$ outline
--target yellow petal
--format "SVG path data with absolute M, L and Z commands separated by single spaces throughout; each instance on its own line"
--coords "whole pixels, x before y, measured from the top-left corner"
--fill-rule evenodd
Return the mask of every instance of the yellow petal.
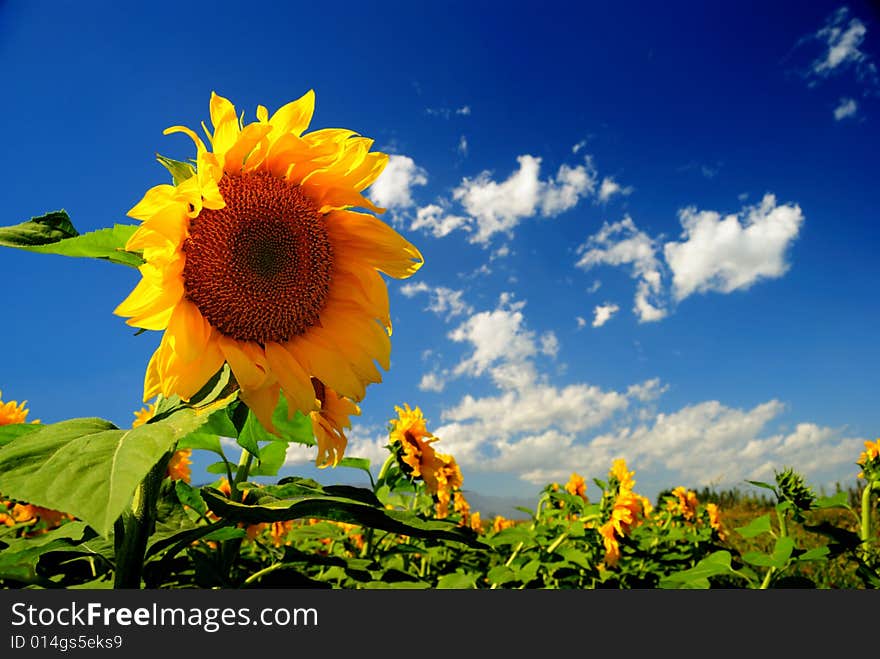
M 266 356 L 273 375 L 278 379 L 283 392 L 289 403 L 289 414 L 291 415 L 298 410 L 307 415 L 315 406 L 315 394 L 309 374 L 291 352 L 287 351 L 283 346 L 275 342 L 266 342 L 265 347 Z
M 176 190 L 175 186 L 166 184 L 162 184 L 153 187 L 146 192 L 144 196 L 132 209 L 128 211 L 128 215 L 133 218 L 143 220 L 147 219 L 159 211 L 165 206 L 173 201 Z
M 240 131 L 238 120 L 234 107 L 229 100 L 212 92 L 210 107 L 211 120 L 214 127 L 212 138 L 213 150 L 222 166 L 225 155 L 236 142 Z
M 240 398 L 245 404 L 255 415 L 260 422 L 269 432 L 276 433 L 272 417 L 279 400 L 280 386 L 276 383 L 254 390 L 247 390 L 243 389 L 240 393 Z
M 313 117 L 315 101 L 315 95 L 313 90 L 309 90 L 302 97 L 283 106 L 274 113 L 269 121 L 273 128 L 273 137 L 291 133 L 300 136 L 307 128 Z
M 365 385 L 357 376 L 346 359 L 335 348 L 325 344 L 321 338 L 315 335 L 314 330 L 289 342 L 285 347 L 307 370 L 311 374 L 338 392 L 356 401 L 362 400 L 365 393 Z
M 200 358 L 205 351 L 212 336 L 214 330 L 195 305 L 184 297 L 176 305 L 168 323 L 166 334 L 169 338 L 169 343 L 174 352 L 183 362 L 187 363 Z
M 223 366 L 224 357 L 218 346 L 216 341 L 210 341 L 200 356 L 191 362 L 185 362 L 179 354 L 169 348 L 164 373 L 159 372 L 163 380 L 164 395 L 176 394 L 186 401 L 209 381 L 208 380 Z M 162 341 L 171 347 L 171 339 L 166 331 Z
M 220 335 L 219 340 L 220 347 L 235 377 L 242 389 L 255 390 L 264 387 L 268 378 L 269 367 L 263 348 L 253 342 L 244 342 Z
M 396 278 L 406 278 L 415 273 L 423 264 L 424 260 L 419 250 L 386 224 L 372 215 L 351 211 L 337 210 L 326 214 L 326 225 L 332 242 L 335 258 L 339 260 L 350 259 L 365 263 L 384 273 Z

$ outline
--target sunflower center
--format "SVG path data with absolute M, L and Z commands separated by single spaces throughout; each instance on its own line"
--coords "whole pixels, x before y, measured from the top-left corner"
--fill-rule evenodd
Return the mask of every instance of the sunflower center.
M 297 186 L 264 172 L 221 177 L 219 188 L 227 206 L 219 210 L 203 209 L 190 225 L 190 234 L 183 246 L 186 257 L 183 275 L 185 293 L 212 326 L 222 333 L 239 341 L 284 342 L 305 332 L 317 322 L 329 291 L 333 262 L 331 245 L 323 218 L 316 207 Z

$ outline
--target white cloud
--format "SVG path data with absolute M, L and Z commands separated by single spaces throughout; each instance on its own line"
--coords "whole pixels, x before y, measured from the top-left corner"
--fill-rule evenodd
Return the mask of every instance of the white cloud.
M 585 164 L 573 167 L 563 164 L 552 179 L 540 179 L 541 158 L 529 155 L 522 155 L 517 158 L 520 167 L 506 179 L 500 182 L 493 180 L 490 172 L 484 171 L 475 178 L 465 178 L 453 192 L 453 198 L 460 203 L 476 226 L 476 230 L 470 240 L 485 246 L 496 233 L 505 233 L 510 235 L 521 220 L 539 213 L 545 217 L 553 217 L 575 206 L 581 198 L 593 192 L 597 180 L 590 158 L 585 159 Z
M 828 22 L 816 33 L 816 37 L 828 47 L 821 57 L 815 60 L 811 70 L 818 75 L 826 76 L 839 67 L 849 62 L 862 62 L 867 56 L 859 49 L 867 32 L 865 25 L 858 18 L 853 18 L 845 25 L 848 14 L 847 7 L 842 7 L 836 11 Z
M 369 193 L 371 200 L 379 206 L 387 208 L 393 211 L 413 207 L 412 186 L 423 186 L 427 184 L 427 174 L 424 169 L 416 165 L 413 159 L 407 156 L 392 154 L 383 172 L 370 188 Z
M 855 115 L 858 109 L 857 102 L 851 98 L 841 98 L 839 103 L 834 112 L 834 116 L 835 120 L 839 121 L 845 118 L 850 117 Z
M 471 113 L 471 109 L 469 105 L 465 105 L 455 109 L 446 107 L 434 108 L 426 108 L 425 113 L 432 116 L 437 116 L 448 119 L 454 115 L 463 116 L 469 116 Z
M 534 332 L 525 329 L 522 311 L 525 302 L 512 302 L 509 294 L 502 294 L 498 308 L 491 311 L 482 311 L 472 315 L 464 322 L 447 335 L 453 342 L 469 343 L 473 349 L 471 354 L 454 367 L 453 372 L 457 375 L 480 376 L 497 363 L 520 363 L 532 357 L 538 352 Z
M 463 134 L 459 140 L 457 149 L 458 153 L 464 156 L 467 156 L 468 150 L 468 142 L 465 136 Z
M 423 375 L 418 385 L 418 389 L 422 391 L 441 392 L 445 389 L 445 382 L 442 376 L 434 371 Z
M 427 293 L 430 299 L 427 309 L 448 320 L 456 316 L 472 312 L 472 307 L 463 300 L 464 291 L 441 286 L 430 286 L 424 281 L 414 283 L 410 281 L 399 289 L 405 297 L 413 297 L 420 293 Z
M 800 207 L 790 204 L 778 206 L 774 195 L 768 193 L 758 205 L 745 208 L 739 215 L 733 214 L 722 217 L 717 211 L 698 211 L 693 207 L 684 209 L 678 214 L 683 228 L 682 241 L 665 243 L 663 253 L 672 274 L 675 299 L 680 300 L 695 292 L 716 291 L 725 293 L 747 288 L 760 279 L 780 277 L 788 270 L 785 258 L 786 250 L 798 234 L 804 219 Z
M 576 154 L 581 150 L 586 147 L 587 143 L 587 140 L 582 140 L 576 144 L 572 146 L 572 154 Z
M 587 320 L 581 316 L 577 316 L 576 319 L 577 329 L 581 329 L 587 325 Z
M 440 238 L 444 237 L 456 229 L 461 229 L 466 231 L 470 231 L 470 226 L 468 226 L 468 218 L 447 213 L 443 207 L 435 204 L 429 204 L 429 205 L 418 209 L 415 220 L 410 224 L 410 230 L 416 231 L 422 229 L 426 230 L 431 233 L 434 237 Z
M 540 352 L 545 355 L 552 357 L 556 357 L 559 349 L 559 342 L 557 336 L 551 330 L 541 335 L 540 340 Z
M 632 186 L 623 187 L 612 178 L 606 176 L 603 179 L 598 192 L 598 200 L 603 203 L 607 202 L 610 198 L 616 194 L 625 195 L 630 195 L 633 189 Z
M 619 309 L 618 305 L 611 303 L 607 303 L 603 305 L 597 305 L 594 309 L 594 319 L 592 323 L 592 327 L 600 327 L 606 323 Z
M 587 270 L 599 265 L 610 265 L 614 266 L 627 265 L 631 267 L 631 276 L 638 281 L 633 310 L 641 322 L 659 321 L 667 313 L 658 299 L 662 291 L 661 264 L 657 257 L 657 246 L 654 240 L 644 232 L 639 230 L 631 218 L 628 216 L 619 222 L 610 224 L 606 222 L 599 231 L 576 249 L 580 257 L 575 266 Z

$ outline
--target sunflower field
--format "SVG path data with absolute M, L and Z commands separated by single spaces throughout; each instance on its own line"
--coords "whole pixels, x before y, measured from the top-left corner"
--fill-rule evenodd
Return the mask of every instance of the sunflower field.
M 415 274 L 424 262 L 418 249 L 375 215 L 382 211 L 362 194 L 381 174 L 389 156 L 371 150 L 373 141 L 345 128 L 308 131 L 314 109 L 312 91 L 271 113 L 261 105 L 249 124 L 228 99 L 211 94 L 206 141 L 183 125 L 166 129 L 192 138 L 196 156 L 184 162 L 159 156 L 172 181 L 151 187 L 128 213 L 135 221 L 80 235 L 65 211 L 54 211 L 0 230 L 0 245 L 37 253 L 99 259 L 138 269 L 141 280 L 114 311 L 140 332 L 162 332 L 161 342 L 144 369 L 143 405 L 128 428 L 100 418 L 75 418 L 49 424 L 29 420 L 26 403 L 0 402 L 0 584 L 5 588 L 125 589 L 310 588 L 598 589 L 671 588 L 880 588 L 879 500 L 880 438 L 853 459 L 859 470 L 856 490 L 819 497 L 801 475 L 788 467 L 777 472 L 774 483 L 751 483 L 767 493 L 766 506 L 743 515 L 680 485 L 651 501 L 637 492 L 635 474 L 621 458 L 587 478 L 574 472 L 566 484 L 549 483 L 522 517 L 485 519 L 468 503 L 461 468 L 429 429 L 420 408 L 402 404 L 388 422 L 387 458 L 375 476 L 369 461 L 346 455 L 346 432 L 371 386 L 390 368 L 391 322 L 385 276 L 401 280 Z M 357 470 L 371 486 L 323 485 L 309 478 L 277 477 L 291 443 L 314 447 L 316 466 Z M 196 451 L 214 456 L 211 483 L 193 484 L 190 465 Z

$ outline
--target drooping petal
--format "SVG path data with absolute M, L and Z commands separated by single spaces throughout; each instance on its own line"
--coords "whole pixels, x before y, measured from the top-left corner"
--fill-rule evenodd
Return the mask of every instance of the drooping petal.
M 333 244 L 335 258 L 357 260 L 370 265 L 382 272 L 396 278 L 406 278 L 415 273 L 423 264 L 424 260 L 419 250 L 388 225 L 372 215 L 352 211 L 338 210 L 329 213 L 326 217 L 328 232 Z

